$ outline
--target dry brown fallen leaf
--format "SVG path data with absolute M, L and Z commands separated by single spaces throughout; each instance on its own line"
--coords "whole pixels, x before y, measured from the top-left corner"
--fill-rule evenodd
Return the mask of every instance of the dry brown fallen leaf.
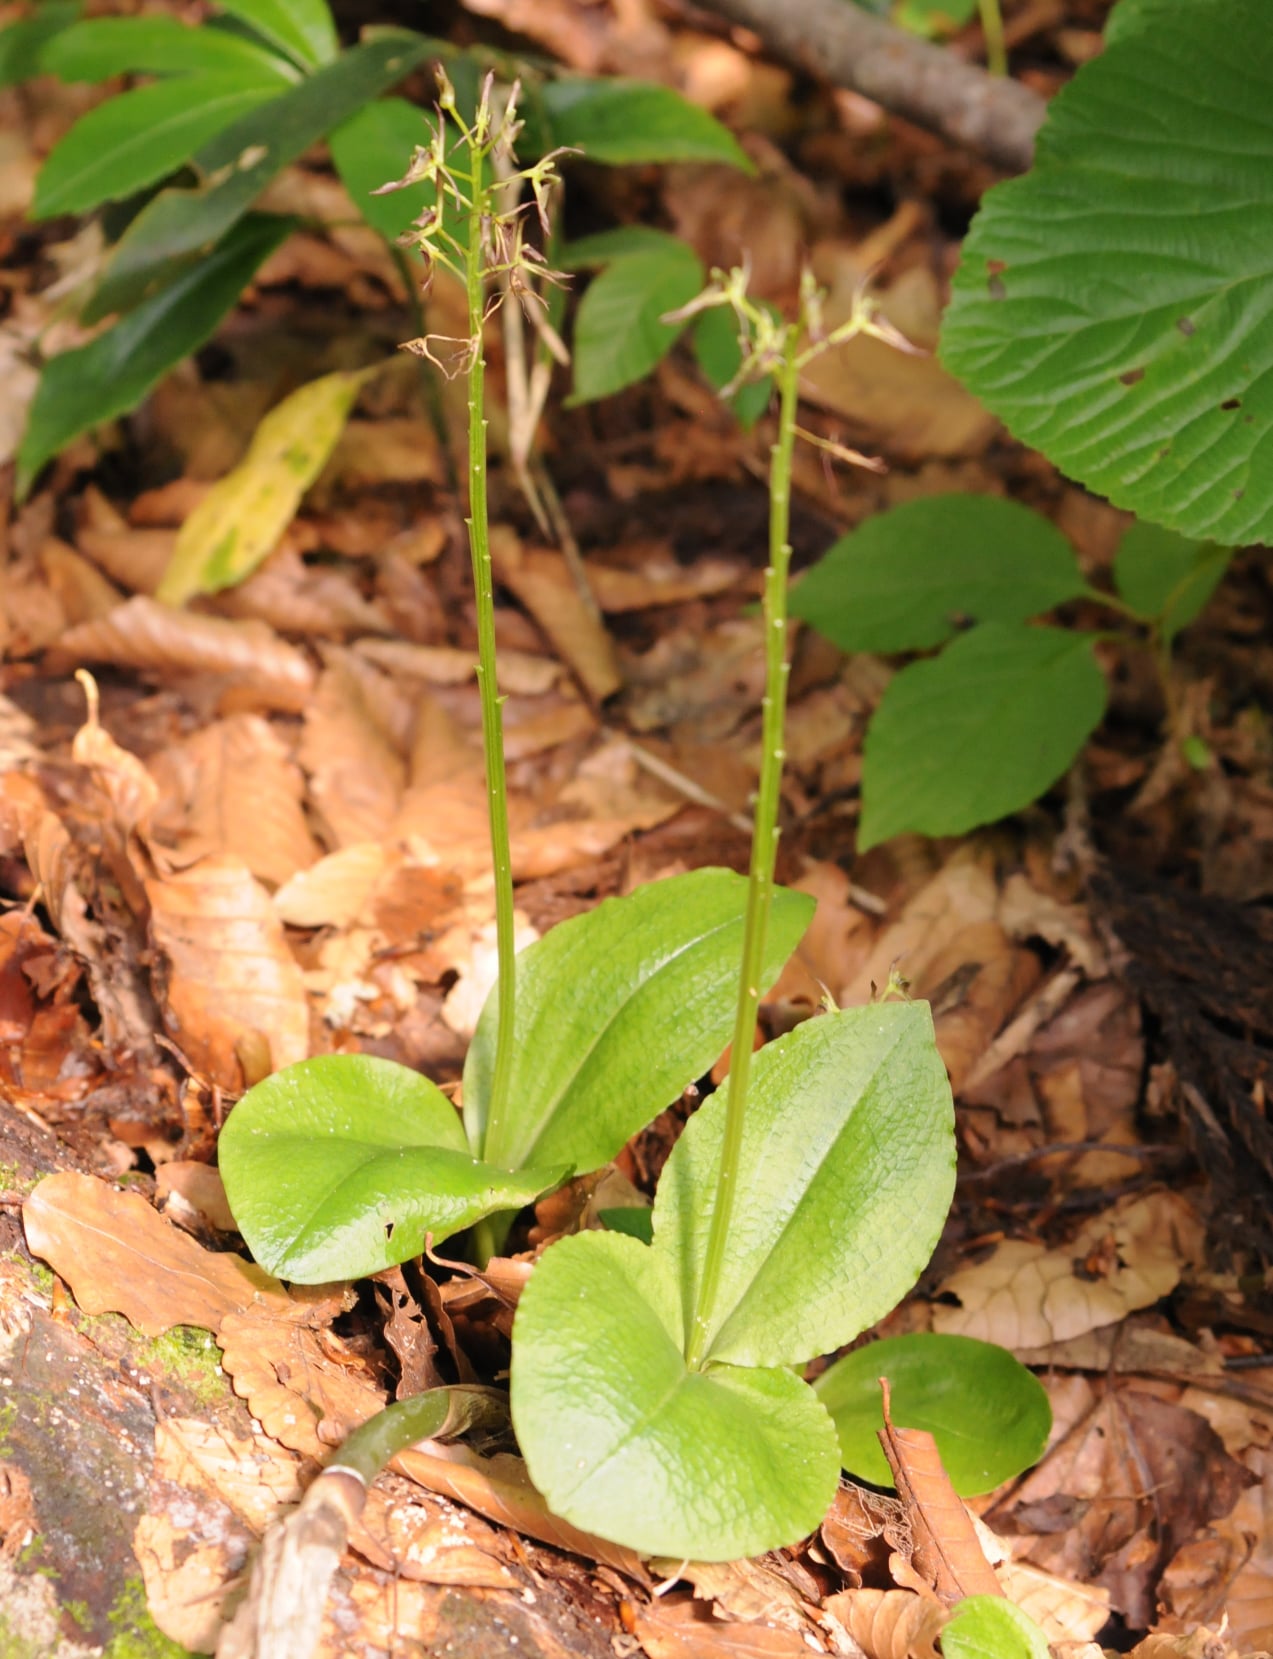
M 219 1171 L 207 1164 L 185 1159 L 172 1159 L 156 1168 L 156 1204 L 163 1210 L 170 1200 L 176 1205 L 185 1205 L 199 1217 L 221 1231 L 235 1232 L 236 1226 L 225 1192 Z
M 451 646 L 423 645 L 400 639 L 365 639 L 357 642 L 353 650 L 387 671 L 434 685 L 465 685 L 474 678 L 476 667 L 476 651 Z M 535 696 L 547 691 L 561 679 L 562 666 L 550 658 L 512 649 L 500 650 L 498 672 L 501 691 L 509 694 Z
M 294 526 L 268 560 L 244 581 L 218 595 L 213 602 L 218 612 L 233 617 L 256 618 L 283 632 L 340 638 L 352 631 L 385 632 L 392 626 L 383 606 L 364 597 L 351 570 L 307 565 L 295 543 L 298 538 Z
M 687 600 L 728 591 L 740 580 L 744 568 L 736 561 L 706 555 L 685 566 L 673 554 L 670 543 L 661 538 L 645 544 L 625 543 L 621 551 L 625 561 L 623 567 L 589 558 L 584 563 L 590 588 L 603 614 L 614 614 L 682 603 Z
M 562 553 L 548 549 L 525 549 L 511 529 L 497 526 L 491 529 L 491 550 L 497 579 L 514 593 L 549 638 L 562 660 L 570 666 L 594 703 L 598 704 L 619 689 L 622 682 L 616 662 L 613 644 L 602 623 L 580 594 Z
M 337 658 L 324 671 L 306 710 L 299 758 L 308 775 L 311 800 L 320 817 L 330 845 L 342 847 L 378 839 L 393 820 L 401 802 L 406 776 L 405 760 L 378 717 L 348 662 Z
M 291 951 L 268 894 L 240 859 L 219 855 L 184 872 L 146 882 L 154 943 L 167 960 L 167 980 L 163 1006 L 166 1024 L 189 1062 L 229 1092 L 237 1092 L 259 1072 L 255 1051 L 265 1039 L 271 1070 L 309 1057 L 309 1014 L 302 971 Z
M 87 1313 L 120 1312 L 144 1335 L 158 1336 L 178 1323 L 216 1331 L 227 1314 L 250 1307 L 260 1299 L 280 1310 L 288 1304 L 287 1292 L 270 1275 L 237 1255 L 211 1253 L 159 1215 L 140 1194 L 123 1192 L 93 1177 L 61 1172 L 43 1179 L 24 1202 L 23 1221 L 29 1248 L 70 1285 L 78 1305 Z
M 841 1625 L 861 1648 L 867 1659 L 938 1659 L 937 1641 L 948 1614 L 942 1603 L 909 1590 L 854 1589 L 829 1596 L 824 1603 L 825 1611 Z
M 721 1620 L 703 1605 L 692 1600 L 654 1603 L 636 1612 L 635 1633 L 649 1659 L 805 1659 L 810 1650 L 803 1635 L 796 1631 L 757 1624 Z
M 151 765 L 164 796 L 155 827 L 157 836 L 182 864 L 215 853 L 240 858 L 255 877 L 276 887 L 314 863 L 321 853 L 303 811 L 304 779 L 286 744 L 267 720 L 257 715 L 241 714 L 211 723 L 154 757 Z
M 315 674 L 306 656 L 259 621 L 242 622 L 171 609 L 147 597 L 134 597 L 104 618 L 68 629 L 58 641 L 57 656 L 76 665 L 93 662 L 168 673 L 202 673 L 226 676 L 240 707 L 250 704 L 295 711 L 305 708 L 312 691 Z
M 1066 1340 L 1119 1320 L 1130 1311 L 1151 1305 L 1174 1288 L 1185 1266 L 1200 1259 L 1202 1227 L 1192 1207 L 1177 1193 L 1156 1191 L 1126 1200 L 1086 1223 L 1070 1245 L 1051 1250 L 1034 1241 L 1010 1240 L 998 1245 L 985 1260 L 956 1270 L 941 1285 L 939 1295 L 958 1297 L 959 1307 L 936 1303 L 932 1309 L 935 1330 L 978 1337 L 1012 1349 L 1031 1349 Z

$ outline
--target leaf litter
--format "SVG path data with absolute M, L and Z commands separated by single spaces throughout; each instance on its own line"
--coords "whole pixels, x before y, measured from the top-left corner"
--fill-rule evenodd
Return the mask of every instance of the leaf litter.
M 399 370 L 371 382 L 318 480 L 247 581 L 178 612 L 154 599 L 183 525 L 234 466 L 279 392 L 384 353 L 379 325 L 322 349 L 333 290 L 372 320 L 403 297 L 379 243 L 339 227 L 292 243 L 260 273 L 261 303 L 226 332 L 226 374 L 172 376 L 129 432 L 143 486 L 130 492 L 81 445 L 12 521 L 1 625 L 0 869 L 10 907 L 0 921 L 0 1159 L 34 1133 L 51 1174 L 24 1201 L 25 1244 L 71 1289 L 70 1331 L 91 1348 L 109 1311 L 154 1338 L 180 1326 L 212 1331 L 233 1389 L 213 1410 L 158 1410 L 132 1544 L 159 1627 L 196 1652 L 217 1645 L 251 1547 L 347 1433 L 418 1374 L 498 1376 L 528 1250 L 481 1279 L 432 1258 L 409 1282 L 291 1292 L 237 1256 L 211 1159 L 224 1109 L 258 1075 L 309 1053 L 365 1049 L 454 1082 L 491 970 L 485 803 L 461 526 L 442 447 Z M 891 672 L 880 659 L 843 660 L 807 632 L 795 641 L 784 878 L 820 898 L 817 921 L 764 1011 L 772 1035 L 832 997 L 860 1004 L 898 968 L 933 1010 L 960 1109 L 961 1191 L 932 1271 L 877 1334 L 936 1329 L 996 1339 L 1037 1370 L 1054 1403 L 1053 1442 L 1033 1472 L 970 1506 L 915 1481 L 903 1504 L 847 1482 L 820 1533 L 800 1549 L 726 1566 L 641 1561 L 549 1517 L 509 1445 L 417 1447 L 375 1489 L 334 1585 L 325 1651 L 368 1654 L 403 1640 L 576 1655 L 936 1654 L 945 1613 L 920 1537 L 1032 1613 L 1060 1653 L 1092 1656 L 1101 1642 L 1147 1659 L 1212 1659 L 1273 1648 L 1273 1405 L 1268 1264 L 1218 1253 L 1226 1180 L 1249 1212 L 1270 1189 L 1258 1128 L 1270 982 L 1254 945 L 1216 1001 L 1188 989 L 1168 941 L 1203 925 L 1116 866 L 1179 867 L 1202 824 L 1204 890 L 1244 909 L 1269 896 L 1267 754 L 1248 725 L 1209 715 L 1224 782 L 1154 772 L 1154 743 L 1092 745 L 1088 796 L 1128 791 L 1130 826 L 1108 826 L 1110 893 L 1096 902 L 1066 850 L 1076 816 L 1045 810 L 956 846 L 907 838 L 851 859 L 862 729 Z M 548 455 L 585 554 L 578 569 L 544 542 L 511 489 L 503 495 L 497 551 L 516 872 L 524 937 L 650 875 L 746 857 L 741 833 L 758 742 L 755 598 L 764 504 L 743 499 L 766 441 L 740 439 L 679 361 L 666 362 L 643 398 L 554 415 Z M 541 42 L 578 68 L 684 80 L 759 132 L 760 181 L 716 169 L 669 169 L 657 187 L 666 215 L 710 263 L 751 255 L 760 291 L 784 299 L 799 238 L 836 303 L 878 262 L 889 317 L 931 345 L 948 254 L 928 192 L 967 209 L 985 181 L 974 165 L 899 127 L 867 158 L 846 152 L 883 119 L 844 100 L 839 124 L 801 133 L 793 169 L 775 142 L 798 108 L 790 73 L 654 9 L 470 0 L 469 10 Z M 797 554 L 812 555 L 879 506 L 955 488 L 1008 493 L 1050 513 L 1093 569 L 1109 561 L 1121 519 L 1012 446 L 929 357 L 893 356 L 864 341 L 819 363 L 804 391 L 823 436 L 883 452 L 892 470 L 844 483 L 802 458 Z M 682 1102 L 625 1152 L 619 1170 L 645 1192 L 693 1102 Z M 280 199 L 338 219 L 325 174 L 296 166 L 275 187 Z M 596 1212 L 583 1193 L 538 1207 L 534 1249 Z M 1218 607 L 1212 647 L 1267 653 L 1242 617 Z M 1093 7 L 1076 0 L 1035 27 L 1046 44 L 1090 26 Z M 1206 1117 L 1211 1080 L 1226 1055 L 1245 1088 Z M 862 208 L 883 182 L 907 196 L 891 217 Z M 832 177 L 856 193 L 851 215 L 810 179 Z M 18 1465 L 8 1463 L 12 1536 L 23 1528 Z M 89 713 L 73 674 L 89 666 L 101 687 Z M 48 1292 L 29 1284 L 14 1300 L 47 1311 Z

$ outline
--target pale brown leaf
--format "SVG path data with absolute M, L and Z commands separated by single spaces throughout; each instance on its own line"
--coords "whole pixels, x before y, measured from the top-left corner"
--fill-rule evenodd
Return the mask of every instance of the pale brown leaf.
M 424 645 L 398 639 L 366 639 L 356 642 L 355 652 L 394 674 L 420 679 L 431 685 L 464 685 L 474 678 L 477 658 L 476 651 L 457 647 Z M 498 671 L 501 691 L 515 695 L 539 696 L 561 680 L 561 665 L 552 659 L 513 649 L 500 649 Z
M 334 657 L 319 679 L 317 690 L 307 706 L 299 759 L 309 776 L 311 796 L 332 843 L 339 848 L 379 839 L 393 821 L 403 795 L 406 764 L 346 657 Z
M 650 1659 L 805 1659 L 810 1650 L 802 1633 L 759 1624 L 720 1620 L 708 1609 L 692 1601 L 670 1603 L 655 1603 L 637 1613 L 636 1634 Z
M 550 549 L 525 549 L 512 531 L 498 526 L 491 535 L 491 548 L 497 579 L 517 596 L 583 685 L 590 698 L 598 704 L 619 689 L 622 682 L 610 636 L 578 590 L 563 554 Z
M 824 1602 L 825 1609 L 855 1640 L 869 1659 L 938 1659 L 937 1640 L 948 1615 L 941 1603 L 908 1590 L 855 1589 L 832 1595 Z
M 244 1086 L 243 1045 L 267 1040 L 274 1070 L 309 1056 L 309 1018 L 303 977 L 266 891 L 239 859 L 224 856 L 209 859 L 185 872 L 146 883 L 154 942 L 167 959 L 168 975 L 165 1014 L 169 1029 L 189 1061 L 228 1091 L 236 1092 Z
M 152 671 L 204 673 L 232 676 L 235 695 L 267 706 L 295 710 L 305 707 L 313 687 L 314 672 L 306 657 L 259 621 L 241 622 L 166 608 L 148 597 L 135 597 L 102 619 L 67 630 L 59 641 L 59 654 L 75 663 L 100 662 Z

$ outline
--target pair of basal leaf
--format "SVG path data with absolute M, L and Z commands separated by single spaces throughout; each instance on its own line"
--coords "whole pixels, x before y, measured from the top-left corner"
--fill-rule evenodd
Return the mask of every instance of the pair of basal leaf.
M 288 1068 L 255 1086 L 234 1109 L 220 1138 L 220 1166 L 237 1224 L 258 1262 L 281 1277 L 311 1283 L 370 1274 L 420 1254 L 430 1233 L 436 1243 L 496 1213 L 516 1211 L 572 1174 L 595 1170 L 712 1065 L 729 1040 L 741 954 L 746 882 L 731 871 L 706 869 L 654 884 L 565 922 L 517 957 L 516 1031 L 506 1111 L 498 1134 L 487 1132 L 497 1016 L 495 992 L 483 1011 L 464 1071 L 464 1120 L 437 1086 L 405 1067 L 368 1056 L 322 1056 Z M 812 900 L 781 889 L 774 894 L 763 983 L 771 984 L 809 922 Z

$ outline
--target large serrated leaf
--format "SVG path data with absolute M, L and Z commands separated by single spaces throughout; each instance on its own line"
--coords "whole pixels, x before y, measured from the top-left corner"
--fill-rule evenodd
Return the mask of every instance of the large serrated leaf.
M 271 409 L 258 425 L 244 460 L 210 489 L 183 523 L 170 561 L 155 596 L 166 604 L 180 605 L 198 594 L 218 592 L 245 579 L 272 551 L 296 512 L 306 490 L 318 475 L 340 437 L 359 392 L 372 370 L 333 373 L 305 384 Z
M 1011 500 L 976 494 L 942 494 L 905 503 L 875 515 L 835 543 L 794 587 L 789 608 L 845 651 L 899 652 L 932 648 L 952 638 L 961 619 L 1022 622 L 1084 592 L 1084 582 L 1069 541 L 1050 521 Z
M 986 622 L 958 637 L 937 658 L 909 664 L 890 681 L 865 738 L 859 851 L 908 831 L 934 836 L 957 835 L 1022 809 L 1061 778 L 1104 713 L 1107 691 L 1104 675 L 1092 656 L 1092 636 L 1065 630 Z
M 934 1041 L 927 1003 L 892 1003 L 820 1015 L 766 1046 L 754 1058 L 748 1098 L 745 1137 L 716 1309 L 704 1351 L 709 1360 L 764 1367 L 802 1363 L 845 1343 L 889 1311 L 914 1284 L 937 1243 L 954 1188 L 955 1151 L 952 1094 Z M 725 1088 L 692 1117 L 660 1179 L 654 1214 L 655 1250 L 672 1261 L 686 1311 L 697 1305 L 724 1124 Z
M 589 160 L 611 164 L 683 161 L 722 162 L 753 173 L 754 166 L 728 129 L 707 112 L 665 85 L 611 78 L 564 77 L 542 85 L 539 98 L 548 112 L 555 144 L 580 149 Z
M 1273 433 L 1273 126 L 1267 90 L 1273 82 L 1273 39 L 1266 0 L 1195 0 L 1144 11 L 1145 26 L 1121 30 L 1053 101 L 1030 174 L 991 190 L 968 236 L 942 333 L 941 358 L 1014 432 L 1084 484 L 1144 517 L 1192 536 L 1232 544 L 1273 540 L 1273 473 L 1263 459 Z
M 943 1465 L 960 1497 L 986 1493 L 1030 1467 L 1043 1453 L 1053 1420 L 1047 1394 L 1039 1381 L 1004 1348 L 972 1338 L 923 1332 L 872 1342 L 840 1358 L 814 1381 L 814 1389 L 836 1424 L 844 1467 L 855 1476 L 888 1487 L 894 1478 L 878 1439 L 883 1423 L 881 1377 L 889 1381 L 891 1420 L 898 1426 L 933 1433 Z
M 532 1479 L 554 1512 L 578 1527 L 646 1553 L 704 1560 L 729 1560 L 794 1543 L 819 1525 L 836 1489 L 839 1461 L 833 1424 L 811 1390 L 789 1370 L 713 1366 L 703 1373 L 688 1370 L 679 1345 L 684 1316 L 670 1263 L 634 1238 L 593 1232 L 562 1240 L 545 1253 L 521 1296 L 514 1331 L 511 1397 L 514 1426 Z
M 357 1277 L 388 1268 L 421 1253 L 428 1234 L 438 1243 L 493 1212 L 519 1209 L 566 1176 L 564 1168 L 508 1171 L 472 1158 L 454 1106 L 429 1080 L 405 1067 L 367 1055 L 328 1055 L 287 1067 L 250 1089 L 231 1113 L 218 1142 L 219 1165 L 235 1220 L 257 1261 L 276 1275 L 307 1284 Z
M 19 452 L 17 486 L 20 495 L 26 493 L 42 465 L 81 432 L 134 408 L 172 366 L 197 349 L 211 336 L 262 262 L 295 227 L 291 219 L 256 214 L 242 221 L 201 261 L 183 271 L 172 284 L 87 345 L 54 357 L 44 368 Z
M 193 155 L 192 162 L 202 181 L 196 188 L 165 188 L 137 215 L 121 239 L 84 317 L 90 321 L 133 306 L 171 281 L 241 216 L 279 170 L 430 55 L 434 42 L 406 30 L 384 29 L 225 129 Z
M 581 1174 L 611 1160 L 628 1139 L 710 1067 L 729 1040 L 736 1000 L 746 898 L 746 880 L 726 869 L 704 869 L 648 885 L 560 924 L 517 958 L 516 1033 L 505 1121 L 493 1135 L 486 1124 L 494 1067 L 498 998 L 493 992 L 481 1016 L 464 1068 L 465 1122 L 471 1145 L 490 1161 L 512 1168 L 530 1162 L 569 1163 Z M 771 905 L 762 985 L 771 985 L 808 924 L 814 904 L 804 895 L 777 888 Z
M 86 212 L 108 201 L 123 200 L 176 171 L 223 128 L 277 96 L 281 82 L 232 70 L 205 74 L 174 77 L 118 94 L 86 113 L 54 148 L 40 173 L 31 214 L 36 219 Z

